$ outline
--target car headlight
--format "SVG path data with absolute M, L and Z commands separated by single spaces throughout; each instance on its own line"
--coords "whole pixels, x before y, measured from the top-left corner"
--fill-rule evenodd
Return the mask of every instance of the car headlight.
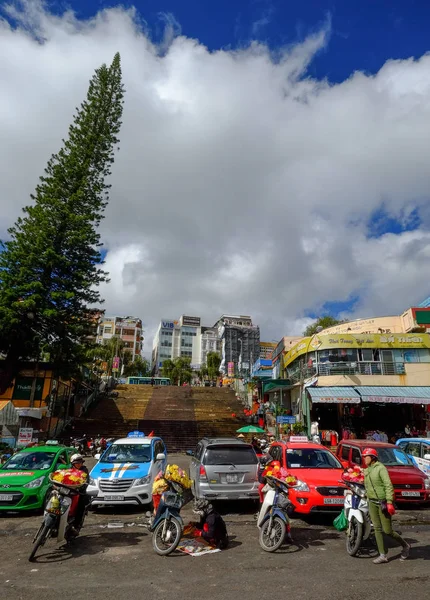
M 42 476 L 38 478 L 31 481 L 26 484 L 23 485 L 24 488 L 31 489 L 40 487 L 43 483 L 45 478 L 45 476 Z
M 424 481 L 424 485 L 426 490 L 430 490 L 430 478 L 426 478 Z
M 310 490 L 309 486 L 304 482 L 300 480 L 297 480 L 297 482 L 294 488 L 296 491 L 305 492 L 309 492 Z
M 89 485 L 94 486 L 96 486 L 96 480 L 94 478 L 90 477 L 89 478 Z
M 135 486 L 148 484 L 149 483 L 151 478 L 150 475 L 137 479 L 136 479 L 133 485 Z

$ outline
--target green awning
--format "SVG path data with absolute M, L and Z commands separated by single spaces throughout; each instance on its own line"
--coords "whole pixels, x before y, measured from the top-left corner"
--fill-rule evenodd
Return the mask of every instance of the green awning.
M 262 382 L 262 390 L 263 394 L 267 393 L 281 389 L 292 388 L 290 380 L 286 379 L 271 379 L 270 381 L 266 381 Z
M 353 387 L 344 386 L 346 387 L 338 386 L 340 387 L 308 387 L 307 391 L 311 397 L 312 403 L 327 403 L 350 404 L 356 404 L 360 403 L 360 397 Z

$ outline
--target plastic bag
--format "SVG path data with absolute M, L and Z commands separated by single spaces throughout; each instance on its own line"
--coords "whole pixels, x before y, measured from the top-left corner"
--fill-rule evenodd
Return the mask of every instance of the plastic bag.
M 348 525 L 348 521 L 345 514 L 344 509 L 336 518 L 333 523 L 334 527 L 339 531 L 343 531 L 347 529 Z

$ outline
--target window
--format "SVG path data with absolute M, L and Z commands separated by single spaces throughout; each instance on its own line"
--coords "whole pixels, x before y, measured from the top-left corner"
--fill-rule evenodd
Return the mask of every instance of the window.
M 272 456 L 273 460 L 277 460 L 280 462 L 281 466 L 283 466 L 282 455 L 282 448 L 279 446 L 273 446 L 270 450 L 269 454 Z
M 405 451 L 408 454 L 415 457 L 420 457 L 420 454 L 421 444 L 417 442 L 409 442 Z
M 422 443 L 421 454 L 421 458 L 423 458 L 426 456 L 424 455 L 430 454 L 430 444 L 426 443 Z
M 361 466 L 362 462 L 361 455 L 360 451 L 356 448 L 352 448 L 352 452 L 351 461 L 356 464 Z
M 21 452 L 10 458 L 2 467 L 3 470 L 46 470 L 50 469 L 57 453 L 53 452 L 38 452 L 26 453 Z
M 349 460 L 349 458 L 350 446 L 343 445 L 342 447 L 341 458 L 344 460 Z
M 105 463 L 127 462 L 138 463 L 146 463 L 151 462 L 151 448 L 150 444 L 114 444 L 107 449 L 100 462 Z
M 111 334 L 112 332 L 112 326 L 104 326 L 104 333 L 107 334 Z
M 200 461 L 203 448 L 203 444 L 201 443 L 199 443 L 196 448 L 195 454 L 195 458 Z
M 205 455 L 204 464 L 209 466 L 212 465 L 250 465 L 257 464 L 258 460 L 254 450 L 251 446 L 235 444 L 236 445 L 226 446 L 220 445 L 208 447 Z
M 311 448 L 293 448 L 289 447 L 287 451 L 287 468 L 301 468 L 324 469 L 342 469 L 342 465 L 335 456 L 325 449 L 320 449 L 316 450 Z

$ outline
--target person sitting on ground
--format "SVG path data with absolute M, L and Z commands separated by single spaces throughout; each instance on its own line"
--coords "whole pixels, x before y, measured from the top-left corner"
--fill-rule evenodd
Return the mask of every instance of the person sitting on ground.
M 219 549 L 224 549 L 228 547 L 228 538 L 226 525 L 220 514 L 214 510 L 213 506 L 205 499 L 195 500 L 194 505 L 193 512 L 200 517 L 200 521 L 191 523 L 197 528 L 196 533 L 197 536 L 202 538 L 211 545 Z

